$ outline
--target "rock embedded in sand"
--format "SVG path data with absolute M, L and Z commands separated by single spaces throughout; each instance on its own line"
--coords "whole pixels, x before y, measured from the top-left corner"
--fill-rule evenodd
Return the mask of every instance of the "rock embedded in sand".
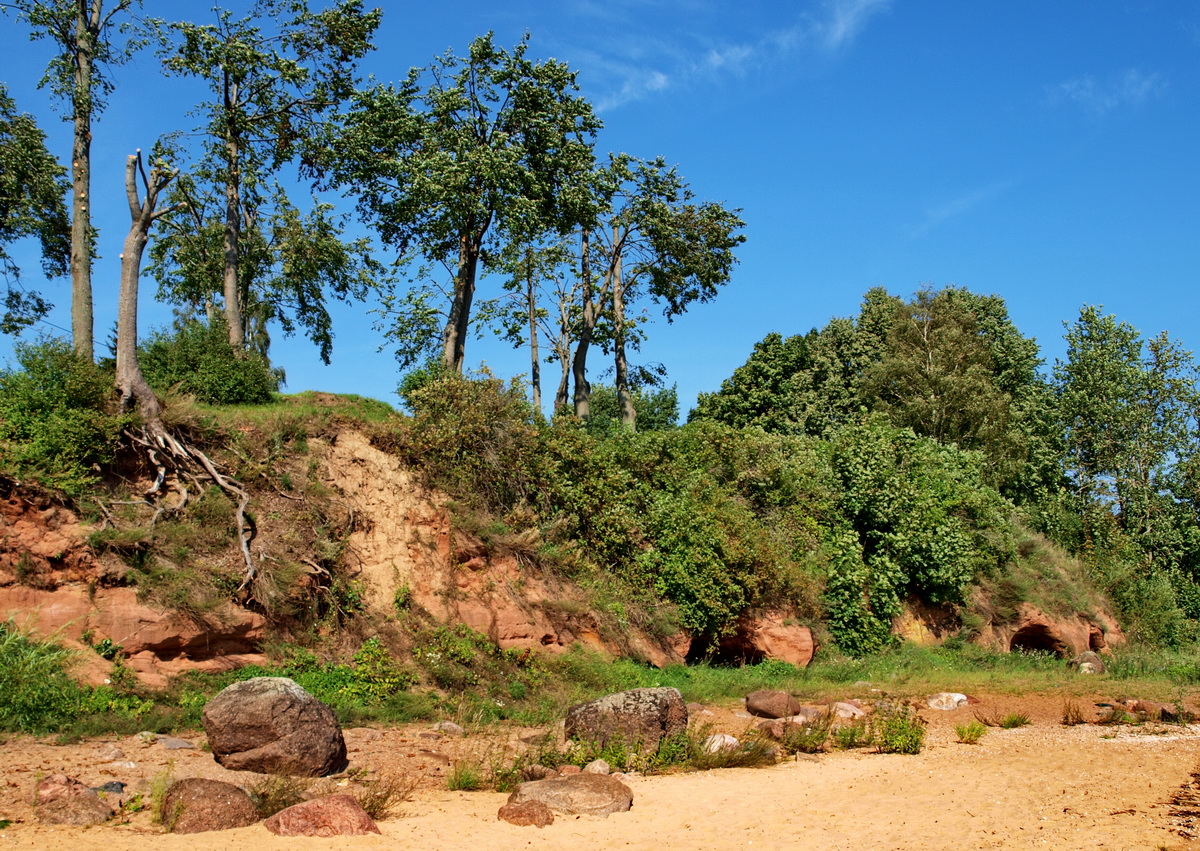
M 966 694 L 941 692 L 930 696 L 926 699 L 926 704 L 929 708 L 944 711 L 953 711 L 969 703 Z
M 238 786 L 222 781 L 200 778 L 188 778 L 173 783 L 167 790 L 162 801 L 163 822 L 171 833 L 188 834 L 232 829 L 252 825 L 260 820 L 250 796 Z
M 56 774 L 41 780 L 37 785 L 35 792 L 38 820 L 45 824 L 84 826 L 104 823 L 113 817 L 114 811 L 97 793 L 79 781 L 62 774 Z
M 573 706 L 567 711 L 564 729 L 566 739 L 594 742 L 602 746 L 613 740 L 622 741 L 631 746 L 638 746 L 645 750 L 655 750 L 662 739 L 686 732 L 688 721 L 688 711 L 679 691 L 674 688 L 658 687 L 632 689 Z
M 553 812 L 543 801 L 531 800 L 517 803 L 509 802 L 502 806 L 498 812 L 498 818 L 517 826 L 535 826 L 541 828 L 553 824 L 554 818 Z
M 575 775 L 521 783 L 508 799 L 508 804 L 520 804 L 531 801 L 540 801 L 553 811 L 569 815 L 590 815 L 607 816 L 616 812 L 625 812 L 631 808 L 633 799 L 632 790 L 619 780 L 607 775 L 582 773 Z
M 202 714 L 203 725 L 216 762 L 229 769 L 308 776 L 323 776 L 343 770 L 347 764 L 347 751 L 341 729 L 331 709 L 290 679 L 277 677 L 259 677 L 230 685 L 207 703 Z
M 745 698 L 746 709 L 751 715 L 767 718 L 783 718 L 793 716 L 799 713 L 801 709 L 801 705 L 795 697 L 783 691 L 763 689 L 752 692 Z
M 372 818 L 364 811 L 355 798 L 346 794 L 337 794 L 294 805 L 283 810 L 266 820 L 263 825 L 273 833 L 282 836 L 314 836 L 323 837 L 380 834 L 380 830 Z

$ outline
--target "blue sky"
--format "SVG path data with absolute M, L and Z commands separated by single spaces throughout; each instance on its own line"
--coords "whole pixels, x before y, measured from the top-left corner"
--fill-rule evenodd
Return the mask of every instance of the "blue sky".
M 1083 304 L 1097 304 L 1149 335 L 1165 330 L 1189 347 L 1199 346 L 1200 218 L 1200 3 L 1107 0 L 1020 0 L 946 3 L 927 0 L 800 0 L 793 2 L 690 0 L 382 3 L 384 22 L 364 70 L 387 82 L 450 48 L 462 53 L 473 37 L 493 29 L 500 44 L 511 45 L 529 30 L 533 56 L 567 61 L 605 122 L 598 148 L 675 163 L 698 197 L 741 208 L 748 236 L 731 282 L 712 304 L 697 306 L 670 326 L 659 318 L 639 359 L 664 363 L 686 415 L 698 392 L 715 390 L 767 332 L 800 333 L 856 311 L 863 292 L 878 284 L 899 295 L 949 283 L 1004 297 L 1020 330 L 1038 339 L 1048 363 L 1063 355 L 1062 322 L 1074 320 Z M 103 258 L 96 265 L 97 340 L 104 340 L 115 318 L 119 245 L 129 225 L 121 188 L 124 156 L 166 132 L 194 125 L 187 111 L 203 94 L 190 84 L 163 78 L 149 53 L 114 71 L 117 89 L 95 132 L 94 206 Z M 277 340 L 271 354 L 288 372 L 288 388 L 354 392 L 395 402 L 396 366 L 361 305 L 336 311 L 334 364 L 322 367 L 307 340 Z M 32 42 L 13 20 L 0 18 L 1 76 L 21 109 L 38 115 L 60 159 L 69 156 L 69 128 L 52 115 L 48 93 L 35 89 L 51 45 Z M 528 371 L 527 355 L 491 339 L 469 343 L 466 358 L 507 378 Z M 149 281 L 143 288 L 142 329 L 169 323 L 170 309 L 154 304 Z M 151 11 L 205 22 L 210 5 L 181 0 Z M 53 324 L 69 328 L 67 281 L 46 282 L 44 290 L 59 306 Z M 26 284 L 39 285 L 37 263 L 24 260 Z M 609 364 L 596 354 L 592 380 Z M 497 287 L 484 279 L 480 298 Z

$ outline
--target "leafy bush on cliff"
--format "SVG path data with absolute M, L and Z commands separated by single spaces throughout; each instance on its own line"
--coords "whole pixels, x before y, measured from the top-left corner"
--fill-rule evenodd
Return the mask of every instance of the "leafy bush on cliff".
M 113 411 L 112 376 L 74 352 L 70 345 L 62 339 L 49 338 L 33 343 L 17 343 L 15 351 L 19 368 L 0 371 L 0 464 L 10 474 L 77 497 L 96 481 L 100 466 L 112 460 L 118 435 L 128 420 Z

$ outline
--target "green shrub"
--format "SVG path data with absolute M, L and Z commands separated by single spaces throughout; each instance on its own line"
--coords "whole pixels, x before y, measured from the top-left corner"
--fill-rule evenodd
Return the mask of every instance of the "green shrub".
M 0 731 L 42 733 L 63 729 L 80 713 L 88 691 L 71 680 L 66 672 L 72 653 L 54 642 L 38 640 L 22 630 L 11 620 L 0 624 Z
M 976 744 L 987 732 L 987 727 L 978 721 L 972 721 L 955 727 L 956 734 L 960 743 L 969 744 Z
M 0 464 L 18 479 L 33 479 L 46 487 L 59 489 L 73 497 L 79 496 L 98 479 L 94 468 L 111 462 L 119 433 L 129 420 L 113 412 L 113 377 L 79 355 L 62 339 L 44 339 L 36 343 L 19 343 L 14 347 L 19 368 L 0 371 Z
M 833 728 L 832 733 L 832 740 L 835 747 L 842 750 L 847 750 L 871 745 L 870 732 L 865 721 L 857 720 L 851 723 Z
M 888 707 L 878 708 L 870 723 L 871 738 L 878 753 L 917 754 L 922 750 L 925 733 L 925 724 L 909 707 L 905 706 Z
M 814 754 L 824 751 L 830 737 L 832 726 L 832 717 L 829 713 L 825 713 L 819 717 L 803 724 L 794 723 L 786 726 L 781 742 L 784 751 L 789 754 L 799 753 Z
M 228 333 L 222 320 L 218 319 L 209 323 L 192 320 L 185 321 L 172 331 L 158 331 L 139 347 L 139 362 L 146 380 L 159 392 L 175 388 L 205 404 L 262 404 L 270 401 L 280 382 L 263 355 L 254 351 L 237 351 L 228 343 Z

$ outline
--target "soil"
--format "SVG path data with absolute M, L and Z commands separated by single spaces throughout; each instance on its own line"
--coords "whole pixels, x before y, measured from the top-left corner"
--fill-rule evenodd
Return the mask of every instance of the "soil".
M 446 792 L 445 779 L 453 760 L 500 761 L 543 730 L 486 728 L 461 737 L 437 735 L 428 725 L 346 730 L 351 766 L 347 775 L 318 781 L 322 789 L 352 791 L 377 778 L 410 779 L 420 786 L 395 814 L 378 823 L 383 836 L 304 840 L 305 848 L 426 848 L 839 849 L 981 849 L 992 848 L 1119 849 L 1198 848 L 1173 831 L 1186 817 L 1170 800 L 1200 767 L 1200 725 L 1062 726 L 1063 698 L 1057 695 L 983 696 L 977 704 L 952 711 L 921 710 L 928 724 L 925 748 L 916 756 L 886 755 L 861 750 L 790 759 L 767 769 L 735 769 L 629 778 L 635 805 L 630 812 L 605 818 L 558 816 L 549 828 L 515 827 L 496 818 L 507 796 L 496 792 Z M 119 851 L 123 849 L 288 849 L 298 841 L 269 833 L 261 824 L 231 831 L 181 836 L 164 835 L 145 810 L 120 816 L 113 824 L 89 828 L 40 826 L 29 800 L 38 777 L 61 772 L 96 786 L 116 779 L 146 793 L 155 776 L 212 777 L 250 786 L 261 776 L 223 770 L 204 749 L 201 734 L 187 737 L 201 747 L 176 750 L 132 736 L 58 745 L 52 739 L 12 738 L 4 743 L 5 777 L 0 789 L 0 816 L 13 822 L 0 832 L 0 849 L 21 848 Z M 1031 717 L 1030 726 L 1009 730 L 992 728 L 976 746 L 957 743 L 954 728 L 980 715 L 991 718 L 1019 711 Z M 754 722 L 738 706 L 709 707 L 699 720 L 736 735 Z M 1077 702 L 1090 711 L 1091 698 Z M 113 760 L 115 745 L 125 757 Z

